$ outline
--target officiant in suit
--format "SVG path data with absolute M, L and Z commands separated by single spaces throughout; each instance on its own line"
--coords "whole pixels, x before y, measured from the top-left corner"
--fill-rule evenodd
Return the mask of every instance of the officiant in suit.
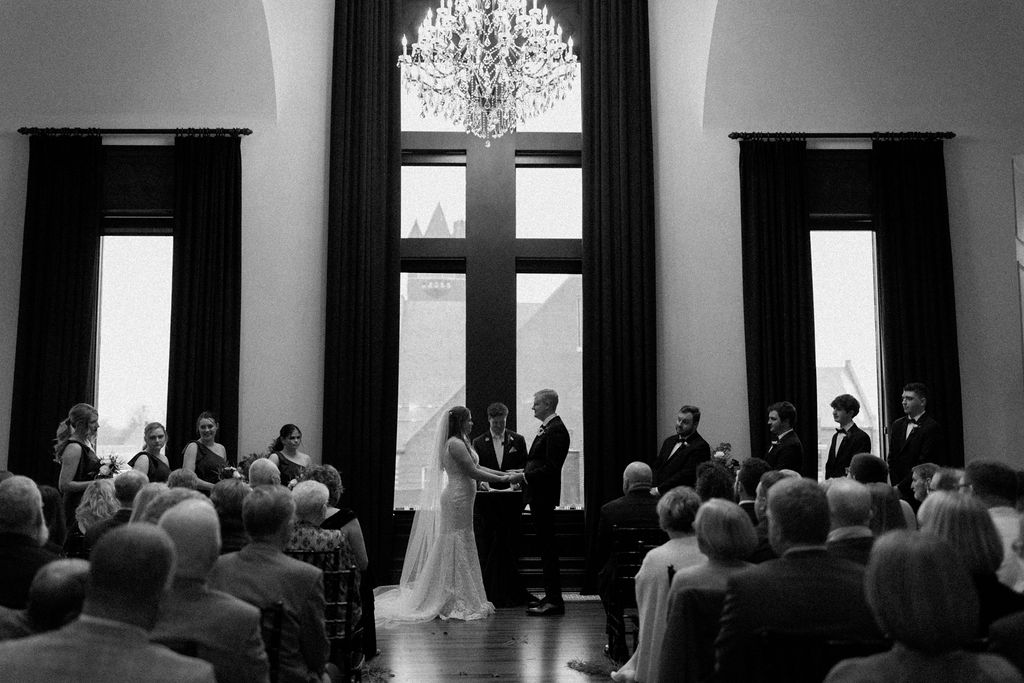
M 899 489 L 902 498 L 913 506 L 915 502 L 912 489 L 912 468 L 927 461 L 942 466 L 946 465 L 945 440 L 940 424 L 926 412 L 928 393 L 927 387 L 918 381 L 905 385 L 901 398 L 902 405 L 905 415 L 894 421 L 890 429 L 889 438 L 888 463 L 891 483 Z
M 825 479 L 844 477 L 854 454 L 871 452 L 871 438 L 853 422 L 853 418 L 859 413 L 860 407 L 859 401 L 851 395 L 843 394 L 836 397 L 830 404 L 833 410 L 833 419 L 839 426 L 832 438 L 825 467 Z
M 525 605 L 532 596 L 527 592 L 518 568 L 522 513 L 525 506 L 524 496 L 518 486 L 512 487 L 508 484 L 479 482 L 481 491 L 476 498 L 475 510 L 477 517 L 478 545 L 485 589 L 489 600 L 499 607 Z M 525 469 L 527 450 L 525 437 L 505 427 L 509 411 L 505 404 L 498 402 L 490 405 L 487 410 L 489 430 L 473 440 L 473 447 L 480 459 L 480 466 L 505 472 Z
M 530 507 L 542 560 L 545 594 L 540 603 L 527 609 L 527 614 L 534 616 L 548 616 L 565 614 L 565 610 L 561 590 L 558 547 L 555 532 L 555 511 L 560 499 L 561 470 L 567 455 L 570 443 L 569 433 L 561 419 L 556 413 L 558 396 L 554 390 L 544 389 L 534 395 L 533 409 L 534 417 L 542 422 L 538 433 L 530 447 L 525 468 L 526 500 Z
M 696 480 L 696 471 L 699 464 L 710 460 L 711 454 L 709 445 L 697 431 L 701 415 L 700 408 L 690 405 L 684 405 L 680 409 L 676 419 L 676 434 L 664 440 L 657 457 L 651 466 L 653 471 L 653 485 L 650 491 L 651 495 L 658 496 L 674 487 L 682 485 L 694 487 Z

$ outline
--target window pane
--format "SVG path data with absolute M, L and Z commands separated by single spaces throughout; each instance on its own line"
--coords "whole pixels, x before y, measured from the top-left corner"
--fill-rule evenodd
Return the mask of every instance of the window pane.
M 401 234 L 402 238 L 466 238 L 465 216 L 466 212 L 466 170 L 464 166 L 402 166 Z
M 521 167 L 516 169 L 516 238 L 557 238 L 582 239 L 582 172 L 580 168 L 555 168 Z
M 564 99 L 558 101 L 546 112 L 519 125 L 517 130 L 524 132 L 573 132 L 578 133 L 582 131 L 581 116 L 581 86 L 580 79 L 581 67 L 577 72 L 570 91 L 566 95 Z
M 101 257 L 97 401 L 100 423 L 97 438 L 97 453 L 102 456 L 113 454 L 128 458 L 142 449 L 144 424 L 153 421 L 165 422 L 168 380 L 171 282 L 173 238 L 168 236 L 104 236 L 101 240 Z
M 465 404 L 466 312 L 465 275 L 441 273 L 402 273 L 401 278 L 401 292 L 398 421 L 396 453 L 395 508 L 413 508 L 417 504 L 423 484 L 423 469 L 432 456 L 439 416 L 453 406 Z
M 876 281 L 874 259 L 874 234 L 869 231 L 811 231 L 811 243 L 817 374 L 817 412 L 819 427 L 818 446 L 819 480 L 824 474 L 824 467 L 835 426 L 830 403 L 839 394 L 850 394 L 860 402 L 860 411 L 853 421 L 871 437 L 872 453 L 880 454 L 882 433 L 880 428 L 878 383 L 879 371 Z
M 584 487 L 583 480 L 584 465 L 582 383 L 582 279 L 580 275 L 556 274 L 518 274 L 517 279 L 517 307 L 516 372 L 519 423 L 517 427 L 530 444 L 540 426 L 532 417 L 533 394 L 540 389 L 553 388 L 559 395 L 558 413 L 569 431 L 571 440 L 569 454 L 563 467 L 560 506 L 582 508 Z

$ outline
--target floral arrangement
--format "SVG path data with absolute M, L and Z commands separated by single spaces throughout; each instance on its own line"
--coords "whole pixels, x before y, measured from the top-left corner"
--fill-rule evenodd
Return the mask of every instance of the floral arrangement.
M 127 465 L 127 460 L 120 458 L 112 453 L 100 458 L 100 467 L 94 479 L 113 478 L 123 471 L 130 469 Z
M 726 442 L 720 442 L 712 451 L 712 461 L 720 463 L 726 466 L 729 470 L 734 472 L 738 470 L 740 466 L 739 461 L 732 457 L 732 447 L 730 443 Z

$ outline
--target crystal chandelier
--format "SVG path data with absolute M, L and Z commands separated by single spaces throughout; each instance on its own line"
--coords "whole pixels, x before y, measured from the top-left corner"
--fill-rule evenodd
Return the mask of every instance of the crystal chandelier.
M 435 14 L 429 9 L 410 52 L 406 36 L 402 40 L 403 52 L 398 61 L 407 90 L 421 99 L 421 115 L 441 115 L 490 144 L 490 140 L 516 129 L 518 124 L 544 112 L 567 94 L 578 71 L 577 56 L 573 54 L 573 41 L 563 42 L 561 28 L 548 14 L 547 7 L 539 9 L 535 0 L 531 10 L 527 8 L 528 0 L 442 0 Z

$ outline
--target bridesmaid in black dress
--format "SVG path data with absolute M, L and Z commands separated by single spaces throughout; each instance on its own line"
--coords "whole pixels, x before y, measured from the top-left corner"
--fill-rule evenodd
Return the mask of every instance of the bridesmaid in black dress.
M 66 419 L 59 424 L 56 434 L 56 443 L 54 447 L 55 459 L 60 466 L 58 486 L 64 500 L 65 519 L 69 526 L 74 523 L 74 514 L 85 490 L 94 479 L 100 468 L 100 464 L 94 445 L 98 427 L 98 413 L 92 405 L 80 403 L 72 407 Z
M 166 482 L 170 472 L 169 463 L 166 457 L 161 452 L 166 442 L 166 429 L 160 422 L 151 422 L 144 427 L 144 448 L 129 461 L 128 465 L 148 476 L 150 482 Z
M 226 449 L 215 440 L 219 425 L 213 413 L 207 411 L 200 414 L 196 422 L 199 439 L 191 442 L 186 446 L 183 452 L 183 464 L 181 468 L 195 472 L 199 479 L 197 490 L 207 493 L 211 491 L 216 483 L 220 480 L 221 472 L 228 464 Z
M 267 458 L 277 466 L 281 474 L 281 483 L 287 487 L 293 481 L 300 481 L 304 472 L 311 462 L 310 456 L 298 450 L 302 437 L 301 431 L 296 425 L 286 424 L 280 429 L 279 434 L 271 446 L 271 453 Z

